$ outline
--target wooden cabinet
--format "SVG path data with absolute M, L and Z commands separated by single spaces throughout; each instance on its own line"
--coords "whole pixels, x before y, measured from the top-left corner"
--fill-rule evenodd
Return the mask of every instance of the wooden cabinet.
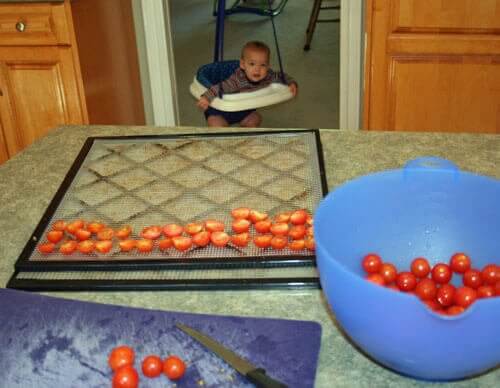
M 364 117 L 364 128 L 378 130 L 469 132 L 500 133 L 500 0 L 479 1 L 473 0 L 367 0 Z
M 69 2 L 59 2 L 31 3 L 0 3 L 0 113 L 2 133 L 0 135 L 0 163 L 11 157 L 55 127 L 66 124 L 88 124 L 88 119 L 78 54 Z

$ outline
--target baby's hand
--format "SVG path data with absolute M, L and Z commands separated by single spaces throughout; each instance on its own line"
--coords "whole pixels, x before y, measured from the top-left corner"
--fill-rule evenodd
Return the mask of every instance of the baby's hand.
M 295 83 L 291 83 L 289 86 L 289 88 L 291 92 L 294 97 L 297 95 L 298 89 L 297 84 Z
M 196 105 L 204 111 L 208 109 L 210 101 L 209 103 L 209 100 L 207 98 L 202 96 L 203 97 L 200 97 Z

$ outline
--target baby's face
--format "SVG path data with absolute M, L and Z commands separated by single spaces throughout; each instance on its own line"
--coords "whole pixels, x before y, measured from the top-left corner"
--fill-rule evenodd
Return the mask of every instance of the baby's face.
M 265 78 L 268 72 L 269 66 L 269 57 L 265 51 L 257 50 L 246 50 L 242 59 L 240 59 L 240 66 L 244 71 L 249 80 L 253 82 L 258 82 Z

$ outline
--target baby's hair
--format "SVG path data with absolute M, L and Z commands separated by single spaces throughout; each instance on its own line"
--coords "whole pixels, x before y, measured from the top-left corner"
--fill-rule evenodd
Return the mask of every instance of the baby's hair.
M 268 46 L 264 43 L 260 41 L 250 41 L 245 44 L 242 49 L 241 53 L 241 57 L 243 60 L 246 50 L 253 50 L 265 52 L 268 58 L 270 57 L 270 50 Z

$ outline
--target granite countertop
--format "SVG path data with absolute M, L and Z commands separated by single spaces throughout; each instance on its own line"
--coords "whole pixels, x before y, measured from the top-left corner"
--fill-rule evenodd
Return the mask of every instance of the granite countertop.
M 402 376 L 380 366 L 358 351 L 341 333 L 320 290 L 296 290 L 208 291 L 102 292 L 57 292 L 50 295 L 82 300 L 147 308 L 190 312 L 320 321 L 323 328 L 321 349 L 316 381 L 316 387 L 415 387 L 430 384 Z M 94 136 L 169 134 L 207 131 L 206 128 L 115 127 L 109 126 L 67 126 L 58 128 L 10 160 L 0 166 L 0 230 L 3 236 L 0 246 L 0 286 L 5 287 L 18 257 L 87 137 Z M 406 161 L 421 156 L 436 156 L 446 158 L 463 170 L 500 178 L 500 135 L 347 131 L 324 129 L 321 133 L 327 178 L 330 190 L 355 177 L 377 171 L 402 167 Z M 489 387 L 500 385 L 500 368 L 485 375 L 459 382 L 433 384 L 454 387 Z

